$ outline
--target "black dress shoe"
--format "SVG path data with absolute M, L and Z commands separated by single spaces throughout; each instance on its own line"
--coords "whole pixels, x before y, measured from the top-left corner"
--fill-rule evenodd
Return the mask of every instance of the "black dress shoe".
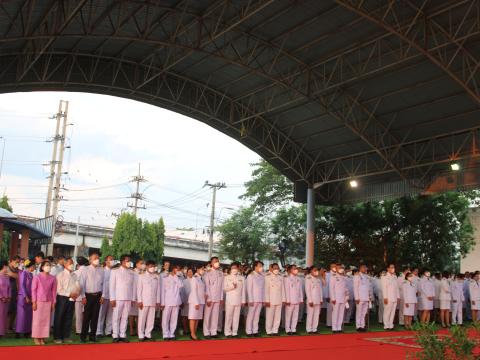
M 96 343 L 97 341 L 96 337 L 91 337 L 90 336 L 89 341 L 92 342 Z
M 205 337 L 204 335 L 204 339 L 208 339 L 207 340 L 211 338 L 211 336 L 210 335 L 206 335 Z
M 87 339 L 82 337 L 81 336 L 80 341 L 83 343 L 87 343 Z
M 120 341 L 120 339 L 118 338 L 113 338 L 113 343 L 119 343 Z
M 119 341 L 125 343 L 129 343 L 129 340 L 126 338 L 119 338 Z

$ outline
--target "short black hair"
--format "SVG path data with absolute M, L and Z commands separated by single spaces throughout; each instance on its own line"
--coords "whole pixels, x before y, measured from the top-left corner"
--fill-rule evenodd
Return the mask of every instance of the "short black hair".
M 38 257 L 45 258 L 45 256 L 43 252 L 41 251 L 37 253 L 36 253 L 35 257 Z
M 66 262 L 70 260 L 74 261 L 73 260 L 73 258 L 71 257 L 63 257 L 65 261 Z
M 264 263 L 262 261 L 258 260 L 254 261 L 254 265 L 253 263 L 254 268 L 261 264 L 263 267 L 264 265 Z
M 156 262 L 153 260 L 149 260 L 147 261 L 146 262 L 146 266 L 155 265 L 156 265 Z
M 40 265 L 40 272 L 43 272 L 43 268 L 47 263 L 51 265 L 51 262 L 48 260 L 44 260 Z
M 240 263 L 235 261 L 236 262 L 232 262 L 230 265 L 230 267 L 235 266 L 240 267 Z
M 81 256 L 79 257 L 77 257 L 77 261 L 78 265 L 83 266 L 87 264 L 88 263 L 88 259 L 84 258 L 86 257 Z
M 122 262 L 127 258 L 131 259 L 131 256 L 129 255 L 123 254 L 125 255 L 121 255 L 120 260 L 120 262 Z
M 210 258 L 210 263 L 215 260 L 219 260 L 220 259 L 216 256 L 214 256 Z
M 55 261 L 54 260 L 53 256 L 47 256 L 46 259 L 51 262 Z

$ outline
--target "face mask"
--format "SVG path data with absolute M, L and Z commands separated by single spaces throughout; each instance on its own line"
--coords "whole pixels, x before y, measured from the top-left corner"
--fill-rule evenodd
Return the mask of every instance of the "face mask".
M 109 266 L 112 267 L 115 265 L 115 261 L 114 260 L 110 260 L 109 262 Z
M 96 259 L 92 260 L 92 265 L 97 266 L 99 265 L 99 259 Z
M 350 276 L 352 275 L 352 272 L 346 272 L 348 273 L 345 275 Z
M 425 275 L 425 277 L 429 278 L 431 274 L 429 273 L 431 272 L 427 272 L 423 275 Z
M 141 264 L 139 268 L 142 270 L 145 270 L 146 269 L 146 265 L 145 264 Z
M 147 269 L 149 273 L 155 273 L 156 271 L 155 267 L 150 267 Z
M 219 262 L 215 262 L 214 264 L 213 262 L 213 268 L 218 269 L 220 267 L 220 263 Z
M 333 268 L 332 267 L 331 272 L 335 273 L 337 270 L 336 268 Z
M 344 272 L 344 270 L 345 269 L 342 268 L 338 269 L 338 273 L 341 274 L 345 273 Z
M 73 271 L 74 270 L 74 266 L 75 265 L 71 264 L 67 266 L 67 268 L 69 271 Z
M 275 269 L 271 272 L 273 272 L 273 274 L 278 275 L 280 271 L 278 270 L 280 269 Z
M 128 262 L 128 267 L 131 268 L 133 267 L 133 262 L 129 261 L 131 262 Z
M 50 273 L 51 269 L 51 267 L 49 266 L 44 266 L 43 268 L 43 272 L 48 273 Z
M 233 275 L 237 275 L 238 273 L 238 269 L 231 269 L 231 274 Z

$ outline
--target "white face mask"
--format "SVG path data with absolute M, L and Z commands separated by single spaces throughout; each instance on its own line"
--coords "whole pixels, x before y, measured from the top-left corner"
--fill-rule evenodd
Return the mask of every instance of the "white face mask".
M 271 272 L 273 272 L 273 274 L 278 275 L 280 271 L 278 270 L 280 269 L 275 269 Z
M 220 263 L 219 262 L 215 262 L 214 264 L 213 262 L 213 267 L 214 269 L 218 269 L 220 267 Z
M 238 273 L 238 269 L 234 268 L 236 269 L 231 269 L 231 274 L 233 275 L 237 275 Z
M 158 268 L 156 265 L 154 268 L 154 272 L 158 272 Z
M 95 259 L 93 260 L 92 261 L 92 265 L 97 266 L 98 266 L 100 262 L 99 259 Z
M 51 267 L 49 266 L 44 266 L 43 268 L 43 272 L 48 273 L 50 273 L 51 269 Z
M 139 268 L 142 270 L 145 270 L 146 269 L 146 265 L 145 264 L 141 264 Z
M 24 269 L 24 265 L 23 264 L 19 264 L 18 267 L 19 270 L 23 270 Z
M 115 261 L 114 260 L 110 260 L 108 263 L 110 267 L 113 267 L 115 265 Z
M 342 268 L 338 269 L 338 273 L 341 274 L 345 273 L 344 272 L 344 270 L 345 269 Z
M 133 267 L 133 262 L 130 261 L 128 264 L 128 267 L 131 268 Z
M 155 273 L 156 271 L 155 267 L 150 267 L 147 269 L 149 273 Z
M 429 278 L 431 274 L 429 273 L 431 272 L 425 272 L 424 276 L 425 274 L 425 277 Z
M 69 264 L 67 267 L 67 268 L 69 271 L 73 271 L 74 269 L 74 265 L 73 264 Z

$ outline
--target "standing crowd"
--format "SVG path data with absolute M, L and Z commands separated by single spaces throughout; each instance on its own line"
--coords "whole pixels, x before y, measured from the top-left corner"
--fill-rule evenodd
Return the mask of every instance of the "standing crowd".
M 342 332 L 344 324 L 354 322 L 358 332 L 368 331 L 371 310 L 375 311 L 385 330 L 393 330 L 396 322 L 410 330 L 414 319 L 423 322 L 438 321 L 444 327 L 463 324 L 464 319 L 480 321 L 480 272 L 451 275 L 447 272 L 433 275 L 428 271 L 406 268 L 398 275 L 393 264 L 376 276 L 369 272 L 366 265 L 361 265 L 356 269 L 347 269 L 341 264 L 331 264 L 329 270 L 313 266 L 306 269 L 288 264 L 283 272 L 277 264 L 271 264 L 267 270 L 261 261 L 257 261 L 250 267 L 234 262 L 224 269 L 216 256 L 207 265 L 194 268 L 185 268 L 165 262 L 161 268 L 153 261 L 137 260 L 134 264 L 129 256 L 124 255 L 116 262 L 112 256 L 107 256 L 101 265 L 98 253 L 92 253 L 88 259 L 79 256 L 76 265 L 72 258 L 59 257 L 55 260 L 40 253 L 30 260 L 16 256 L 0 264 L 0 337 L 11 331 L 18 337 L 31 337 L 38 346 L 44 344 L 53 326 L 54 343 L 69 343 L 73 328 L 83 342 L 96 342 L 98 337 L 111 336 L 114 342 L 128 342 L 127 330 L 131 336 L 136 333 L 140 341 L 151 341 L 155 323 L 160 324 L 163 340 L 175 340 L 179 319 L 181 332 L 196 340 L 200 321 L 204 338 L 216 338 L 221 331 L 227 337 L 238 337 L 240 324 L 248 337 L 258 336 L 263 326 L 268 336 L 277 336 L 281 328 L 289 335 L 296 334 L 300 323 L 304 323 L 306 333 L 317 333 L 320 322 L 331 328 L 333 333 Z

